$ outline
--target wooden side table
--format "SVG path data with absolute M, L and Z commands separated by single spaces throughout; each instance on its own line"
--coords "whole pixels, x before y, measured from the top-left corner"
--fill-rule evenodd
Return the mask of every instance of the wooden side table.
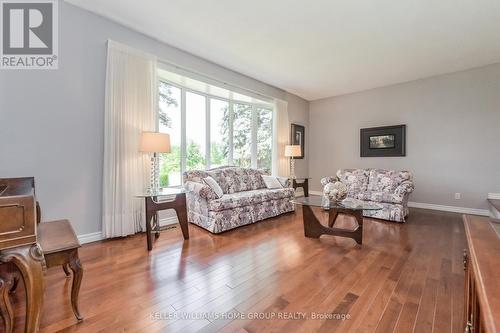
M 184 189 L 180 188 L 163 188 L 160 192 L 152 193 L 146 193 L 137 197 L 145 198 L 147 247 L 148 251 L 152 250 L 153 241 L 152 236 L 154 234 L 156 240 L 160 235 L 160 226 L 158 216 L 158 212 L 162 210 L 171 209 L 176 211 L 180 226 L 185 240 L 189 239 L 189 234 L 187 217 L 186 194 Z M 163 198 L 163 200 L 159 200 L 159 198 Z
M 60 220 L 56 221 L 40 223 L 38 226 L 38 236 L 40 243 L 46 262 L 47 268 L 61 265 L 67 277 L 71 276 L 68 268 L 73 272 L 70 300 L 73 312 L 78 321 L 82 321 L 83 317 L 80 312 L 78 304 L 79 292 L 83 276 L 83 269 L 78 254 L 78 250 L 81 246 L 71 225 L 68 220 Z
M 304 192 L 304 196 L 307 197 L 309 196 L 308 187 L 308 181 L 312 178 L 307 177 L 305 178 L 290 178 L 291 182 L 292 182 L 292 186 L 294 189 L 295 190 L 298 188 L 302 188 Z

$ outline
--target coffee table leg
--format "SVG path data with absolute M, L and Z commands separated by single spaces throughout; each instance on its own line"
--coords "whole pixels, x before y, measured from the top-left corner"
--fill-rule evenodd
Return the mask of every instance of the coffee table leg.
M 357 228 L 353 238 L 358 244 L 362 245 L 363 225 L 363 212 L 362 210 L 358 210 L 358 211 L 353 212 L 353 216 L 354 216 L 357 222 L 358 226 L 358 228 Z
M 329 219 L 328 226 L 332 228 L 338 216 L 338 210 L 334 209 L 330 209 L 329 212 Z
M 363 222 L 362 211 L 349 212 L 345 212 L 346 214 L 353 215 L 356 219 L 358 223 L 358 227 L 353 230 L 331 227 L 327 227 L 321 224 L 314 214 L 312 209 L 310 206 L 302 205 L 303 213 L 304 233 L 306 237 L 313 238 L 318 238 L 323 234 L 335 236 L 351 238 L 355 240 L 358 244 L 362 245 L 362 230 Z M 334 214 L 339 214 L 336 210 Z

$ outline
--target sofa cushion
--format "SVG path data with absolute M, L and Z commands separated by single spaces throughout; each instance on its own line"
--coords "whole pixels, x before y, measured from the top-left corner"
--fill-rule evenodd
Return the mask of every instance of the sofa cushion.
M 356 198 L 356 195 L 361 192 L 365 192 L 368 188 L 368 177 L 369 175 L 368 170 L 362 169 L 339 169 L 336 174 L 338 179 L 347 186 L 348 190 L 348 196 L 351 197 Z
M 384 192 L 393 193 L 400 184 L 404 181 L 411 181 L 412 177 L 411 173 L 407 171 L 384 170 L 380 169 L 373 169 L 369 171 L 368 191 L 377 192 Z
M 386 220 L 398 222 L 405 222 L 406 217 L 409 215 L 409 211 L 406 205 L 387 203 L 376 203 L 384 207 L 380 210 L 363 210 L 363 216 L 373 218 Z
M 279 189 L 262 189 L 225 194 L 222 198 L 214 200 L 208 201 L 208 209 L 211 211 L 218 211 L 251 205 L 257 204 L 271 200 L 277 200 L 287 198 L 293 198 L 294 194 L 294 190 L 291 188 L 283 188 Z
M 382 191 L 366 191 L 357 194 L 355 198 L 360 200 L 367 201 L 368 201 L 388 203 L 394 203 L 398 204 L 402 202 L 403 197 L 395 194 L 393 193 Z
M 267 170 L 235 167 L 230 167 L 226 168 L 221 168 L 208 171 L 208 174 L 214 178 L 221 187 L 225 194 L 230 194 L 238 192 L 262 189 L 266 187 L 262 178 L 262 174 L 266 174 Z

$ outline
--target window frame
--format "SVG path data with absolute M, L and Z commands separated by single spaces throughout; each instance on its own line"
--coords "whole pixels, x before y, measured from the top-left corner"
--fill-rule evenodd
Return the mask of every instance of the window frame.
M 192 89 L 158 76 L 157 79 L 158 86 L 157 93 L 158 93 L 160 83 L 164 83 L 181 90 L 180 110 L 181 114 L 181 145 L 180 149 L 181 153 L 180 173 L 182 179 L 182 175 L 187 169 L 187 159 L 186 102 L 186 93 L 188 92 L 205 97 L 205 134 L 206 138 L 205 147 L 205 170 L 211 169 L 211 135 L 210 131 L 211 109 L 210 99 L 214 99 L 228 103 L 229 113 L 229 134 L 228 165 L 233 165 L 234 161 L 233 156 L 234 115 L 233 104 L 242 104 L 250 106 L 252 111 L 251 122 L 251 168 L 257 168 L 258 160 L 258 109 L 264 109 L 269 110 L 274 118 L 275 114 L 273 106 L 265 103 L 248 102 L 235 99 L 221 97 Z M 156 129 L 159 130 L 159 117 L 160 107 L 157 102 Z M 271 150 L 274 150 L 274 144 L 272 144 Z M 274 135 L 271 133 L 272 140 L 274 140 Z M 231 97 L 233 92 L 229 89 Z

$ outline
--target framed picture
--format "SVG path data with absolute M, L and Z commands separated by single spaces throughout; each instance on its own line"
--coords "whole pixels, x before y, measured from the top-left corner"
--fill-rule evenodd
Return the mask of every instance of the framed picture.
M 406 156 L 406 125 L 399 125 L 395 126 L 391 126 L 368 128 L 360 129 L 360 157 L 379 157 L 402 156 Z
M 299 157 L 295 157 L 295 159 L 302 159 L 304 158 L 305 150 L 305 127 L 301 125 L 291 123 L 291 137 L 290 144 L 295 145 L 300 145 L 301 147 L 301 156 Z

